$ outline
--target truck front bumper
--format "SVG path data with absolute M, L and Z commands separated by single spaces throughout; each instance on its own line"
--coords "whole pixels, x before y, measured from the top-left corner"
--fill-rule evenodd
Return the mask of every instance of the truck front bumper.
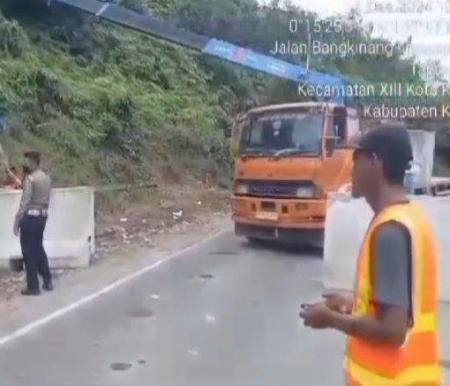
M 232 201 L 233 219 L 235 223 L 235 231 L 237 235 L 244 236 L 251 238 L 279 240 L 289 242 L 304 242 L 317 241 L 312 244 L 320 244 L 323 240 L 323 232 L 325 225 L 325 218 L 327 206 L 326 199 L 267 199 L 251 197 L 233 196 Z

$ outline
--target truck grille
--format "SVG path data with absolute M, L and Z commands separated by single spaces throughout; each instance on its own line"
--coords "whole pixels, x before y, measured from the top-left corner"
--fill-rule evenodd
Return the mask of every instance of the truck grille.
M 304 187 L 314 187 L 314 183 L 311 181 L 278 181 L 256 180 L 241 180 L 236 183 L 241 184 L 246 184 L 248 187 L 248 196 L 260 197 L 267 198 L 297 198 L 297 189 Z

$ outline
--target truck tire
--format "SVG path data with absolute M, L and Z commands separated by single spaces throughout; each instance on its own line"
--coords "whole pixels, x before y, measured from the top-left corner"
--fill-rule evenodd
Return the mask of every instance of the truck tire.
M 324 243 L 325 231 L 323 230 L 319 230 L 315 232 L 314 231 L 311 242 L 311 246 L 319 251 L 323 252 L 324 247 Z
M 263 243 L 263 241 L 264 240 L 253 237 L 246 237 L 247 240 L 249 244 L 255 245 L 259 245 Z

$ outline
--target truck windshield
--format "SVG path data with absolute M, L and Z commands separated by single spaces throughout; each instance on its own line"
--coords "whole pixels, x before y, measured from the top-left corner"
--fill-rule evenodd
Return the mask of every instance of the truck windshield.
M 323 129 L 323 114 L 300 113 L 290 114 L 281 114 L 260 116 L 253 120 L 251 125 L 243 133 L 241 152 L 242 155 L 287 157 L 290 156 L 318 156 L 321 152 L 321 144 Z

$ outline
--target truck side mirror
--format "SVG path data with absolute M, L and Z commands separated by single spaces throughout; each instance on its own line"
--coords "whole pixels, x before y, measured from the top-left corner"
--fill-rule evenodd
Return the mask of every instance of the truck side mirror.
M 326 155 L 329 157 L 331 157 L 334 153 L 336 149 L 337 145 L 337 138 L 335 137 L 325 137 L 325 142 L 324 140 Z

